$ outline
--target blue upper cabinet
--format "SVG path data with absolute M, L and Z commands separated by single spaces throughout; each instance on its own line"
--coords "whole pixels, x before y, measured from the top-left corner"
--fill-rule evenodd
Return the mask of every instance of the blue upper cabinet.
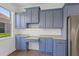
M 53 11 L 51 10 L 46 10 L 46 15 L 45 19 L 46 23 L 45 26 L 46 24 L 46 28 L 53 28 Z
M 20 24 L 21 28 L 23 29 L 27 27 L 26 23 L 25 12 L 21 13 L 21 17 L 20 15 L 21 20 L 19 21 L 21 21 Z
M 63 13 L 62 9 L 56 9 L 52 10 L 44 10 L 40 12 L 40 21 L 39 25 L 40 23 L 40 28 L 51 28 L 49 29 L 54 28 L 62 28 L 63 26 L 63 16 L 61 15 L 63 15 L 62 11 Z
M 31 8 L 27 8 L 26 11 L 26 23 L 31 23 L 31 12 L 32 12 Z
M 67 14 L 66 12 L 67 16 L 79 15 L 79 4 L 73 4 L 69 3 L 71 4 L 67 4 L 64 6 L 64 10 L 67 10 Z
M 39 7 L 34 7 L 32 8 L 26 8 L 26 23 L 39 23 L 39 19 L 40 9 Z
M 20 19 L 21 21 L 20 17 L 20 13 L 16 13 L 15 16 L 15 28 L 20 28 L 21 27 L 20 24 L 21 23 Z
M 63 22 L 63 18 L 62 20 L 63 16 L 61 15 L 63 15 L 62 11 L 63 13 L 62 9 L 56 9 L 52 11 L 54 12 L 53 16 L 54 14 L 54 18 L 53 27 L 56 28 L 62 28 Z
M 68 16 L 77 15 L 79 15 L 79 5 L 68 5 Z
M 22 13 L 16 13 L 15 20 L 15 27 L 19 29 L 23 29 L 27 27 L 26 22 L 25 18 L 26 20 L 25 16 L 25 12 L 20 12 Z
M 39 7 L 35 7 L 33 8 L 32 9 L 32 15 L 30 16 L 32 16 L 31 20 L 32 18 L 32 23 L 39 23 L 40 18 L 39 20 L 40 10 L 40 8 Z
M 46 23 L 45 19 L 46 15 L 45 17 L 46 14 L 45 11 L 40 11 L 40 20 L 39 27 L 42 28 L 46 28 L 45 23 Z
M 40 23 L 40 28 L 53 28 L 53 16 L 52 12 L 53 14 L 52 10 L 42 10 L 40 13 L 40 21 L 39 25 Z

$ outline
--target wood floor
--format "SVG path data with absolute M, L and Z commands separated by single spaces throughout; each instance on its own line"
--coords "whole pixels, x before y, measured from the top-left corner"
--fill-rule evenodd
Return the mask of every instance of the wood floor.
M 15 51 L 8 56 L 50 56 L 46 53 L 41 52 L 34 50 L 36 51 L 33 50 L 29 50 L 31 51 Z

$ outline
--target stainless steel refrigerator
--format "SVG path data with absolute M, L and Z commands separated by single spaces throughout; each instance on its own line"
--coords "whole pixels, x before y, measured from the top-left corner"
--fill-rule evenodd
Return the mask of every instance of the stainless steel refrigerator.
M 68 16 L 67 23 L 67 33 L 68 45 L 68 55 L 73 56 L 79 56 L 79 16 L 70 16 L 69 18 Z

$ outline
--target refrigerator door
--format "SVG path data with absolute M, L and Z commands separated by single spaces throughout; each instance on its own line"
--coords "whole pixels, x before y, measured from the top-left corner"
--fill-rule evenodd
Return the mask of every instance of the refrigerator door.
M 76 42 L 77 52 L 78 57 L 79 55 L 79 27 L 78 25 L 77 34 L 76 32 L 76 36 L 77 42 L 76 40 L 77 44 Z
M 79 42 L 78 43 L 79 40 L 79 36 L 78 38 L 79 34 L 79 16 L 71 16 L 69 20 L 68 21 L 68 49 L 69 55 L 73 56 L 77 56 L 79 52 L 78 50 L 79 46 L 78 48 L 79 44 L 78 46 Z

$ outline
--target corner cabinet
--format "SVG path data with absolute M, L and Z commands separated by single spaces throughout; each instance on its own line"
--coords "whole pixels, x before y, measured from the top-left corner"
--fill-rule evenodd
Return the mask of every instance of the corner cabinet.
M 23 13 L 16 13 L 15 16 L 15 28 L 19 29 L 23 29 L 27 27 L 26 22 L 25 14 L 26 16 L 25 12 L 21 12 Z

